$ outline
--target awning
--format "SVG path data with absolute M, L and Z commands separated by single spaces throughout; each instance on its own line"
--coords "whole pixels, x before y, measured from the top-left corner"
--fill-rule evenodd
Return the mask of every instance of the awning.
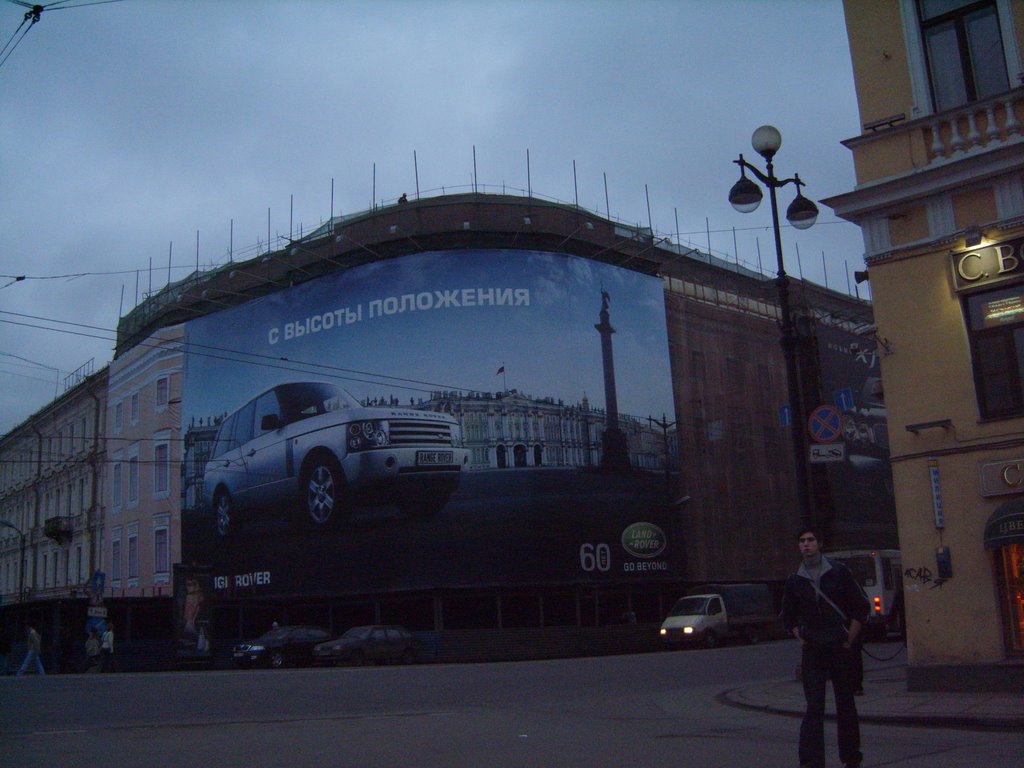
M 986 549 L 992 549 L 1017 544 L 1024 544 L 1024 498 L 1015 498 L 1001 505 L 989 518 L 985 524 L 984 543 Z

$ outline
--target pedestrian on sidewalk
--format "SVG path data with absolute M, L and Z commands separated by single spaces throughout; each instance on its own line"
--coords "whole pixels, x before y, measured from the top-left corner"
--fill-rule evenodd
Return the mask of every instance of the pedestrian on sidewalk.
M 41 651 L 41 635 L 29 624 L 26 631 L 27 647 L 27 652 L 22 664 L 17 673 L 17 676 L 22 676 L 33 661 L 38 675 L 45 676 L 45 671 L 40 657 Z
M 89 630 L 89 636 L 85 644 L 85 648 L 87 659 L 87 665 L 86 672 L 91 673 L 102 672 L 101 645 L 99 637 L 95 628 Z
M 831 561 L 822 554 L 823 540 L 817 531 L 805 527 L 797 536 L 802 561 L 798 570 L 787 579 L 783 596 L 782 617 L 785 629 L 801 642 L 801 674 L 806 703 L 806 711 L 800 728 L 799 757 L 801 768 L 825 768 L 824 715 L 827 680 L 831 677 L 836 707 L 839 754 L 845 768 L 859 768 L 863 758 L 860 748 L 859 720 L 854 698 L 857 639 L 869 613 L 869 603 L 849 570 L 841 562 Z
M 114 650 L 115 637 L 114 634 L 114 624 L 108 622 L 101 638 L 101 672 L 113 672 L 115 663 Z

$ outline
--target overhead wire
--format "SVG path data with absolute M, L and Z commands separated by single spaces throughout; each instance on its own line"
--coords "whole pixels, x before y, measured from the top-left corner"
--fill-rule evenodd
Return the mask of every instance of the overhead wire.
M 302 373 L 310 373 L 310 369 L 369 377 L 380 380 L 357 379 L 350 376 L 336 376 L 339 378 L 377 385 L 388 385 L 428 392 L 434 389 L 480 392 L 479 388 L 414 379 L 320 363 L 303 361 L 285 356 L 275 356 L 181 340 L 154 342 L 150 340 L 140 342 L 139 346 L 154 348 L 164 347 L 171 343 L 187 344 L 189 353 L 220 360 L 258 365 Z M 116 334 L 116 330 L 80 323 L 0 310 L 0 314 L 87 329 L 102 331 L 109 334 Z M 112 341 L 117 338 L 26 323 L 0 318 L 0 322 L 20 326 Z M 239 359 L 225 355 L 236 355 L 255 359 Z M 278 365 L 278 363 L 290 363 L 291 365 Z M 206 352 L 196 350 L 211 350 Z
M 7 61 L 35 24 L 39 22 L 44 11 L 56 11 L 117 2 L 121 2 L 124 0 L 92 0 L 72 5 L 64 5 L 71 0 L 60 0 L 44 5 L 32 4 L 18 0 L 10 0 L 13 4 L 30 9 L 24 14 L 22 22 L 0 52 L 0 68 Z M 11 42 L 27 22 L 27 26 L 12 47 Z
M 12 47 L 11 42 L 18 33 L 24 27 L 26 22 L 30 21 L 30 14 L 26 14 L 25 18 L 5 45 L 2 51 L 0 51 L 0 66 L 1 68 L 30 30 L 35 23 L 35 19 L 31 21 L 28 26 L 14 44 Z

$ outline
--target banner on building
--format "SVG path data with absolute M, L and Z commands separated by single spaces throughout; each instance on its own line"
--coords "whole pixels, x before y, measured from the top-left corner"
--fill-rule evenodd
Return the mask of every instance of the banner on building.
M 187 323 L 183 410 L 185 457 L 182 560 L 212 566 L 212 589 L 216 595 L 311 595 L 483 585 L 543 584 L 678 578 L 682 552 L 665 497 L 665 438 L 650 417 L 674 413 L 662 280 L 583 258 L 546 252 L 470 250 L 424 253 L 365 265 L 319 278 Z

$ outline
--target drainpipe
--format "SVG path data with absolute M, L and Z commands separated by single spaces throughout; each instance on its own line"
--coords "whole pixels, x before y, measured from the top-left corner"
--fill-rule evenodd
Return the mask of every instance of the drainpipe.
M 43 436 L 34 423 L 31 428 L 37 437 L 37 459 L 35 477 L 33 481 L 34 507 L 32 525 L 27 525 L 26 535 L 31 536 L 32 531 L 37 527 L 41 511 L 41 490 L 43 443 Z M 37 569 L 37 548 L 33 543 L 32 550 L 32 577 L 30 581 L 31 585 L 35 586 L 35 576 Z M 21 598 L 24 602 L 24 592 Z
M 90 579 L 94 571 L 94 563 L 98 559 L 95 555 L 96 540 L 94 534 L 94 514 L 98 509 L 98 496 L 100 465 L 99 459 L 100 443 L 100 425 L 101 401 L 91 387 L 87 391 L 94 401 L 94 436 L 92 449 L 89 456 L 92 472 L 91 498 L 89 507 L 86 511 L 87 561 L 87 575 Z

